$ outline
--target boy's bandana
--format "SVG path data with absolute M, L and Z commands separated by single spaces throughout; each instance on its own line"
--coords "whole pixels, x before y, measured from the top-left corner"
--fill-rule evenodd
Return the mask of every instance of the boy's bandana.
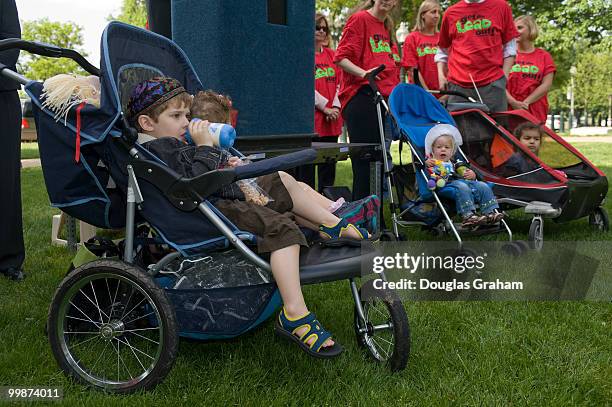
M 156 107 L 166 102 L 172 98 L 186 91 L 179 81 L 173 78 L 167 77 L 154 77 L 144 81 L 135 86 L 131 93 L 127 106 L 127 117 L 129 121 L 135 120 L 138 116 L 146 113 Z

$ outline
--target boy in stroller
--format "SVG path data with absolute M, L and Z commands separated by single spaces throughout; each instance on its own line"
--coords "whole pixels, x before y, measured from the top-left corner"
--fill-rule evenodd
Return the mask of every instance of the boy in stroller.
M 439 160 L 447 170 L 448 176 L 445 185 L 438 190 L 439 195 L 446 198 L 454 198 L 456 205 L 456 210 L 463 217 L 462 226 L 469 227 L 485 224 L 493 224 L 503 220 L 504 214 L 496 211 L 499 206 L 490 187 L 486 183 L 476 180 L 476 174 L 460 161 L 453 162 L 452 159 L 457 151 L 457 146 L 462 143 L 461 135 L 455 127 L 447 124 L 438 124 L 429 130 L 425 139 L 425 153 L 428 158 L 425 163 L 428 168 L 434 167 Z M 481 216 L 476 214 L 476 202 L 480 205 Z
M 546 134 L 540 126 L 531 122 L 525 122 L 517 126 L 514 131 L 514 135 L 519 141 L 523 145 L 536 156 L 539 156 L 541 146 L 543 139 Z M 538 162 L 531 160 L 527 160 L 524 155 L 519 152 L 515 152 L 503 166 L 503 172 L 504 176 L 513 176 L 525 173 L 539 168 Z M 566 173 L 560 170 L 551 169 L 552 171 L 566 178 Z
M 312 356 L 326 358 L 338 356 L 344 349 L 332 340 L 330 335 L 307 308 L 301 291 L 299 276 L 299 257 L 300 245 L 306 245 L 306 240 L 297 226 L 286 213 L 291 211 L 319 226 L 321 233 L 333 238 L 345 237 L 363 239 L 368 237 L 368 232 L 338 218 L 318 204 L 313 204 L 312 199 L 295 181 L 279 172 L 258 178 L 258 183 L 267 185 L 267 189 L 274 200 L 263 206 L 247 202 L 238 187 L 230 185 L 218 191 L 213 202 L 220 211 L 237 226 L 258 236 L 258 252 L 271 252 L 270 265 L 284 304 L 275 325 L 275 332 L 295 342 L 306 352 Z M 127 118 L 139 132 L 138 142 L 180 174 L 190 177 L 215 169 L 222 165 L 238 166 L 238 158 L 229 159 L 218 148 L 214 147 L 208 129 L 208 121 L 188 121 L 191 98 L 176 79 L 164 77 L 157 77 L 142 82 L 134 87 L 127 106 Z M 195 146 L 188 145 L 182 140 L 188 127 Z
M 541 144 L 542 134 L 541 128 L 537 125 L 530 122 L 524 122 L 515 129 L 514 134 L 517 139 L 536 156 L 538 156 Z M 519 152 L 515 152 L 503 166 L 503 172 L 504 176 L 512 176 L 530 171 L 536 169 L 538 166 L 535 161 L 529 161 L 525 159 L 524 155 Z

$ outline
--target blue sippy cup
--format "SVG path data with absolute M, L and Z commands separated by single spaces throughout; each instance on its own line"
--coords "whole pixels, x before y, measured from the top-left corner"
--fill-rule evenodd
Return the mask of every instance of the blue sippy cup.
M 230 125 L 222 123 L 209 123 L 208 130 L 213 139 L 213 144 L 223 149 L 227 149 L 233 146 L 234 141 L 236 137 L 236 132 L 234 128 Z M 188 129 L 187 128 L 185 135 L 185 141 L 190 144 L 194 144 Z M 194 121 L 201 121 L 197 117 L 191 120 Z

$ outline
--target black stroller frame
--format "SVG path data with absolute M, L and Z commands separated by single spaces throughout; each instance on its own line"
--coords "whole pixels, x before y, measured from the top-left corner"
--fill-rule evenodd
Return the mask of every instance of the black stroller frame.
M 137 134 L 121 113 L 114 126 L 120 135 L 108 140 L 127 154 L 127 179 L 116 184 L 125 185 L 126 208 L 125 215 L 125 246 L 121 260 L 103 259 L 87 263 L 71 271 L 58 286 L 49 309 L 47 331 L 53 354 L 64 373 L 79 382 L 108 392 L 125 393 L 152 388 L 161 382 L 171 370 L 178 351 L 179 322 L 172 302 L 154 278 L 170 263 L 183 255 L 178 251 L 170 253 L 145 270 L 135 263 L 135 240 L 138 207 L 145 202 L 142 181 L 157 188 L 173 206 L 183 212 L 198 210 L 215 226 L 233 247 L 257 267 L 270 271 L 270 264 L 252 251 L 244 241 L 253 236 L 232 230 L 206 199 L 223 184 L 296 166 L 313 160 L 314 150 L 293 153 L 240 167 L 215 170 L 190 179 L 182 177 L 161 163 L 148 158 L 143 150 L 136 144 Z M 374 289 L 372 280 L 367 281 L 358 289 L 356 278 L 362 277 L 361 265 L 376 253 L 370 242 L 360 246 L 330 246 L 320 243 L 309 249 L 315 253 L 299 263 L 301 284 L 313 284 L 347 279 L 355 302 L 354 321 L 358 344 L 366 349 L 375 360 L 388 365 L 392 371 L 405 369 L 410 349 L 410 337 L 408 319 L 400 299 L 394 291 Z M 0 51 L 15 48 L 54 58 L 66 57 L 74 60 L 89 73 L 100 77 L 101 71 L 76 52 L 46 44 L 11 39 L 0 41 Z M 0 64 L 0 74 L 25 86 L 33 82 Z M 114 21 L 105 31 L 104 37 L 110 28 L 140 30 Z M 162 41 L 155 33 L 139 33 Z M 89 348 L 98 343 L 98 355 Z M 39 129 L 39 137 L 51 137 Z M 108 350 L 111 358 L 103 357 Z M 82 351 L 84 342 L 88 350 Z
M 401 240 L 401 236 L 399 232 L 398 226 L 404 227 L 415 224 L 426 225 L 425 223 L 416 221 L 406 221 L 401 218 L 410 209 L 405 209 L 398 214 L 399 207 L 394 198 L 393 192 L 395 188 L 391 166 L 386 152 L 383 119 L 381 106 L 385 109 L 393 124 L 398 131 L 403 134 L 394 116 L 391 112 L 388 104 L 379 91 L 375 81 L 376 76 L 386 68 L 384 64 L 380 66 L 365 76 L 374 94 L 374 102 L 376 105 L 378 120 L 380 140 L 383 150 L 384 182 L 386 182 L 389 193 L 389 204 L 392 221 L 392 234 L 382 234 L 381 237 L 391 240 Z M 434 199 L 445 219 L 445 223 L 441 225 L 440 233 L 446 232 L 446 228 L 450 228 L 461 249 L 463 242 L 460 232 L 437 194 L 433 190 L 432 193 Z M 418 161 L 418 168 L 415 168 L 424 179 L 428 178 L 424 170 L 425 166 L 419 155 L 412 144 L 408 140 L 406 143 L 410 146 L 412 157 L 416 157 Z M 512 232 L 503 218 L 500 223 L 505 229 L 508 235 L 508 240 L 513 241 Z M 468 96 L 457 92 L 445 91 L 439 91 L 437 92 L 448 94 L 456 94 L 464 97 L 472 102 L 476 101 Z M 461 155 L 464 161 L 468 163 L 468 159 L 459 147 L 458 151 Z M 491 233 L 493 229 L 487 228 L 483 233 Z M 470 233 L 477 235 L 482 233 L 474 232 Z

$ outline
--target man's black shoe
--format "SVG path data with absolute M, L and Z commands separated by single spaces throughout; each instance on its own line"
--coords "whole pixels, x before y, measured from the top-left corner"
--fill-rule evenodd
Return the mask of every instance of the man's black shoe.
M 4 274 L 6 277 L 12 280 L 16 281 L 20 281 L 24 280 L 26 275 L 24 274 L 22 270 L 13 268 L 11 268 L 4 270 L 0 270 L 0 273 Z

